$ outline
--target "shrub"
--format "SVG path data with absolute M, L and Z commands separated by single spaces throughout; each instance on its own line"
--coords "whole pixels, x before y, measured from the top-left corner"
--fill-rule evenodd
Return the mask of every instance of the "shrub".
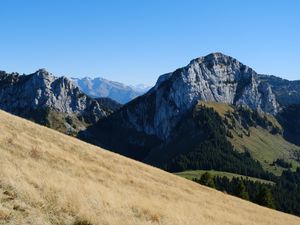
M 76 221 L 72 224 L 75 225 L 94 225 L 92 223 L 85 219 L 81 219 L 80 218 L 76 219 Z

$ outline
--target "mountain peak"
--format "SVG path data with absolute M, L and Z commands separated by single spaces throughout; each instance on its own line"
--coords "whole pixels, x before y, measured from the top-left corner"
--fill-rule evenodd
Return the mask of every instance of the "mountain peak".
M 145 93 L 149 88 L 141 86 L 136 86 L 138 87 L 126 85 L 122 83 L 114 81 L 111 81 L 107 79 L 100 77 L 93 78 L 87 77 L 83 77 L 85 78 L 72 78 L 73 83 L 80 88 L 83 92 L 92 97 L 98 98 L 101 97 L 107 97 L 112 99 L 120 103 L 124 104 L 137 97 Z
M 221 58 L 219 57 L 226 58 L 233 58 L 229 56 L 224 54 L 225 53 L 219 52 L 214 52 L 209 54 L 203 57 L 206 58 Z
M 72 115 L 75 117 L 80 117 L 87 121 L 96 121 L 101 118 L 108 115 L 111 112 L 109 108 L 99 104 L 99 102 L 89 97 L 79 90 L 79 88 L 73 84 L 73 82 L 65 77 L 57 77 L 44 69 L 40 69 L 29 75 L 22 76 L 10 74 L 3 76 L 1 84 L 0 95 L 1 99 L 0 108 L 17 115 L 27 118 L 33 118 L 30 116 L 40 115 L 43 109 L 46 112 L 54 112 L 61 115 Z
M 230 56 L 224 54 L 220 52 L 213 52 L 215 53 L 211 53 L 205 56 L 199 57 L 195 59 L 192 60 L 191 63 L 212 63 L 217 64 L 219 63 L 224 64 L 228 64 L 232 63 L 243 64 L 236 59 Z
M 221 53 L 214 53 L 193 60 L 186 66 L 178 69 L 173 72 L 162 75 L 158 80 L 154 88 L 147 94 L 138 99 L 133 106 L 129 110 L 128 117 L 133 126 L 138 130 L 142 130 L 151 135 L 155 135 L 164 140 L 168 138 L 170 132 L 181 117 L 185 113 L 195 106 L 199 100 L 207 102 L 217 102 L 235 105 L 242 105 L 261 112 L 273 114 L 277 114 L 280 108 L 275 96 L 272 91 L 269 85 L 261 82 L 260 81 L 256 72 L 249 67 L 241 63 L 237 60 Z M 150 116 L 148 112 L 154 112 Z M 143 123 L 138 123 L 138 121 L 143 121 Z M 144 118 L 146 114 L 148 118 Z
M 38 73 L 50 73 L 46 70 L 48 69 L 42 68 L 39 69 L 35 72 Z
M 41 68 L 39 69 L 35 72 L 33 74 L 38 76 L 47 77 L 45 76 L 50 76 L 53 74 L 49 72 L 44 68 Z

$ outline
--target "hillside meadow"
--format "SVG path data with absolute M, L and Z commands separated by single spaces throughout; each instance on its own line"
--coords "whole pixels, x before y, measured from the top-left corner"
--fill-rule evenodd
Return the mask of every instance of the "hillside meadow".
M 245 225 L 249 224 L 274 225 L 295 225 L 300 224 L 300 218 L 256 205 L 248 202 L 200 185 L 183 178 L 143 164 L 83 142 L 50 129 L 0 111 L 0 224 L 11 225 L 21 225 L 25 224 L 44 225 L 56 224 L 61 225 L 146 225 L 154 224 L 169 225 L 191 225 L 212 224 Z
M 232 143 L 236 150 L 243 152 L 246 148 L 250 152 L 252 157 L 260 162 L 264 169 L 278 176 L 282 175 L 283 168 L 272 164 L 276 159 L 283 159 L 288 162 L 292 163 L 292 170 L 296 171 L 296 168 L 300 166 L 300 163 L 296 159 L 295 155 L 300 154 L 300 147 L 285 140 L 282 135 L 278 134 L 274 135 L 267 130 L 263 128 L 258 126 L 249 128 L 250 136 L 244 135 L 241 137 L 238 135 L 243 133 L 243 129 L 237 120 L 236 121 L 237 127 L 232 130 L 233 138 L 227 138 Z M 212 102 L 206 102 L 200 101 L 200 105 L 205 105 L 206 107 L 213 108 L 224 119 L 226 113 L 234 113 L 234 108 L 228 104 Z M 282 127 L 278 122 L 276 118 L 270 115 L 266 114 L 267 119 L 275 125 L 281 129 Z

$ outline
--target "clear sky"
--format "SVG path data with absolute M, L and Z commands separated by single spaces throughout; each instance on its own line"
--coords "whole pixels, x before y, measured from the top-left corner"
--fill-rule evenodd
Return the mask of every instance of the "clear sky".
M 153 85 L 159 75 L 172 71 L 179 67 L 184 66 L 192 59 L 213 52 L 221 52 L 234 57 L 253 68 L 260 73 L 274 74 L 289 79 L 300 79 L 300 0 L 293 0 L 166 0 L 47 0 L 0 0 L 0 70 L 5 70 L 9 72 L 30 73 L 35 71 L 39 68 L 44 68 L 57 75 L 65 75 L 77 77 L 92 76 L 100 76 L 130 84 L 144 83 Z

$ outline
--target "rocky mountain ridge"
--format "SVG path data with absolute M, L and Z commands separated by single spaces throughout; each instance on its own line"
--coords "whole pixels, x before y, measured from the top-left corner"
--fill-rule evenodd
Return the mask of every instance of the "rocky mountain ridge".
M 195 150 L 195 147 L 188 148 L 190 144 L 186 142 L 187 138 L 195 146 L 199 146 L 200 141 L 205 135 L 203 121 L 199 118 L 194 116 L 195 108 L 199 102 L 212 102 L 225 104 L 234 108 L 242 107 L 254 112 L 261 114 L 263 119 L 270 116 L 274 118 L 281 112 L 284 105 L 281 105 L 277 99 L 278 92 L 272 90 L 272 85 L 262 79 L 262 75 L 257 74 L 254 70 L 231 57 L 220 53 L 214 53 L 209 55 L 192 60 L 186 67 L 179 68 L 173 72 L 160 76 L 155 86 L 142 96 L 136 98 L 108 117 L 102 119 L 96 124 L 90 127 L 84 132 L 80 133 L 80 137 L 93 143 L 127 156 L 155 165 L 165 157 L 172 161 L 178 152 Z M 280 135 L 277 127 L 273 127 L 274 132 L 269 135 Z M 245 120 L 244 116 L 250 116 L 244 112 L 241 118 L 236 120 L 241 122 Z M 265 126 L 260 129 L 266 130 L 265 133 L 270 133 Z M 218 136 L 219 140 L 227 136 L 222 132 L 223 137 Z M 220 125 L 225 126 L 221 120 Z M 195 138 L 196 133 L 200 139 Z M 211 129 L 214 136 L 213 129 Z M 215 124 L 216 127 L 220 126 Z
M 263 112 L 273 114 L 277 114 L 280 109 L 280 106 L 272 89 L 268 84 L 259 80 L 256 72 L 249 67 L 244 65 L 232 57 L 226 56 L 220 53 L 214 53 L 207 56 L 198 58 L 193 60 L 185 67 L 178 69 L 172 73 L 169 73 L 161 76 L 154 87 L 147 93 L 143 96 L 136 99 L 126 105 L 120 114 L 125 118 L 130 126 L 139 131 L 142 131 L 150 135 L 155 135 L 162 139 L 167 139 L 170 133 L 182 115 L 193 107 L 199 100 L 204 101 L 210 101 L 226 103 L 236 105 L 242 105 Z
M 265 82 L 266 83 L 271 87 L 273 92 L 276 96 L 277 101 L 279 102 L 281 106 L 285 107 L 294 104 L 300 104 L 300 80 L 296 80 L 292 81 L 271 75 L 267 75 L 259 74 L 258 78 L 261 82 Z
M 56 77 L 42 69 L 29 75 L 8 74 L 4 72 L 0 72 L 0 108 L 15 114 L 68 133 L 71 131 L 76 135 L 78 131 L 84 130 L 89 127 L 86 131 L 80 133 L 80 137 L 94 143 L 123 154 L 125 149 L 120 149 L 119 144 L 126 149 L 124 154 L 130 156 L 137 154 L 139 159 L 144 157 L 153 147 L 174 139 L 174 132 L 187 114 L 192 112 L 199 101 L 222 103 L 234 106 L 242 106 L 263 114 L 278 115 L 286 105 L 281 102 L 283 97 L 288 99 L 286 104 L 297 102 L 297 95 L 300 91 L 297 81 L 293 82 L 274 77 L 257 74 L 254 70 L 231 57 L 220 53 L 213 53 L 193 60 L 186 66 L 178 69 L 173 72 L 165 74 L 159 77 L 156 85 L 145 94 L 136 98 L 125 105 L 120 109 L 121 105 L 107 98 L 94 99 L 83 93 L 72 81 L 65 77 Z
M 45 119 L 45 115 L 48 115 L 50 111 L 60 115 L 64 115 L 67 117 L 75 117 L 85 123 L 94 123 L 103 117 L 108 116 L 112 111 L 105 104 L 120 105 L 111 100 L 101 101 L 96 100 L 86 95 L 67 78 L 65 77 L 57 77 L 43 69 L 41 69 L 30 75 L 21 75 L 14 73 L 9 74 L 5 72 L 0 72 L 0 108 L 8 112 L 27 118 L 43 124 Z

